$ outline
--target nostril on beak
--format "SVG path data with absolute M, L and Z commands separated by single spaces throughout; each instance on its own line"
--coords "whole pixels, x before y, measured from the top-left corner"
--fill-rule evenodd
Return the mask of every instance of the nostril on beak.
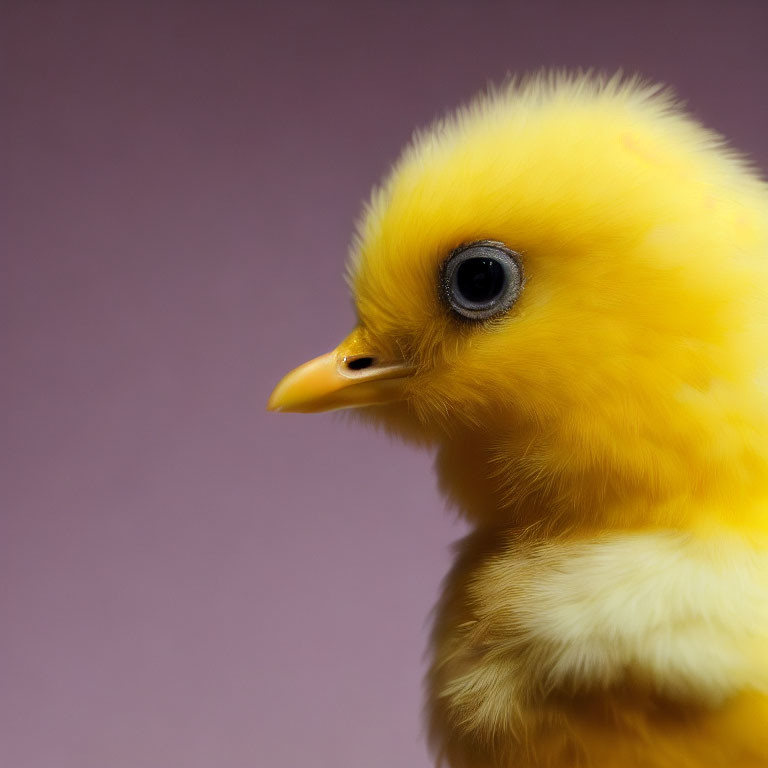
M 356 371 L 370 367 L 375 363 L 375 359 L 372 357 L 360 357 L 344 361 L 348 369 Z

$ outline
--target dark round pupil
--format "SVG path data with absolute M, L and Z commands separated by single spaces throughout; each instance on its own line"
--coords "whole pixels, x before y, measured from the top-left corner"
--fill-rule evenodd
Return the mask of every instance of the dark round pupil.
M 496 298 L 504 289 L 505 273 L 503 268 L 496 260 L 489 258 L 470 258 L 459 265 L 456 276 L 456 286 L 465 299 L 474 303 L 484 303 Z

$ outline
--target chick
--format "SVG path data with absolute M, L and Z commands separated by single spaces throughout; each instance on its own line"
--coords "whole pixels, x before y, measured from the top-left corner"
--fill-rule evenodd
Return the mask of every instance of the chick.
M 438 762 L 457 768 L 756 768 L 768 766 L 768 187 L 721 139 L 692 120 L 660 88 L 618 78 L 542 77 L 485 95 L 415 138 L 365 209 L 352 250 L 348 275 L 360 323 L 337 348 L 289 373 L 272 393 L 269 409 L 308 412 L 355 406 L 360 416 L 436 450 L 439 487 L 472 526 L 446 579 L 434 622 L 427 706 L 431 739 Z

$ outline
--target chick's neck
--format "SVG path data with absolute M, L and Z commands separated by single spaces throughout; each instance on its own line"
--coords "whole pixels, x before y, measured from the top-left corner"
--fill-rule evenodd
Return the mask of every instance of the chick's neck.
M 768 535 L 768 447 L 765 440 L 745 440 L 718 453 L 693 434 L 688 441 L 649 443 L 639 437 L 637 444 L 608 446 L 593 444 L 589 453 L 574 436 L 532 424 L 517 424 L 489 429 L 463 428 L 440 441 L 436 464 L 439 487 L 454 507 L 477 528 L 499 527 L 537 538 L 581 536 L 599 532 L 657 529 L 702 530 L 733 528 L 761 536 Z

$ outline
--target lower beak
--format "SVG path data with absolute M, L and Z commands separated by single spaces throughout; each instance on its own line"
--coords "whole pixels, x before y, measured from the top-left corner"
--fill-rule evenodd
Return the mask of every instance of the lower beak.
M 333 351 L 309 361 L 290 372 L 276 386 L 269 399 L 267 410 L 309 413 L 382 404 L 405 399 L 404 382 L 414 370 L 401 360 L 382 360 L 362 329 L 356 329 Z

